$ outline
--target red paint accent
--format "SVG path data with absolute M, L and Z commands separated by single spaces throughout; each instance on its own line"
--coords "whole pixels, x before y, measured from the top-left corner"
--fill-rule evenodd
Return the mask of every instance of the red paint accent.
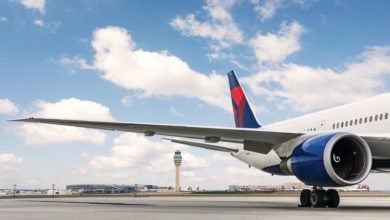
M 231 90 L 231 95 L 232 99 L 238 107 L 238 109 L 233 109 L 236 123 L 236 127 L 243 127 L 244 123 L 244 113 L 245 109 L 246 99 L 243 92 L 242 88 L 239 85 Z

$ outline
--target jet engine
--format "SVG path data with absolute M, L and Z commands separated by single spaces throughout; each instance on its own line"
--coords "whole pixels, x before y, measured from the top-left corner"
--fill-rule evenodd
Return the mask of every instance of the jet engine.
M 299 179 L 307 185 L 331 187 L 334 186 L 348 186 L 357 184 L 363 181 L 368 175 L 371 169 L 372 163 L 372 157 L 370 149 L 367 143 L 359 136 L 349 133 L 334 133 L 321 135 L 313 137 L 305 141 L 296 147 L 289 158 L 280 164 L 281 169 L 286 173 L 295 175 Z

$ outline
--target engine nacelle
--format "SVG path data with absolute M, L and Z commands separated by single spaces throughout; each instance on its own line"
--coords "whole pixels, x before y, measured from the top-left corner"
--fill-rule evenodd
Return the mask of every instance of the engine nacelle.
M 281 169 L 294 175 L 303 182 L 308 185 L 333 187 L 334 186 L 346 186 L 358 184 L 364 180 L 368 175 L 371 169 L 372 163 L 372 158 L 370 149 L 366 142 L 360 137 L 350 133 L 332 133 L 314 137 L 307 140 L 294 149 L 289 159 L 281 163 Z

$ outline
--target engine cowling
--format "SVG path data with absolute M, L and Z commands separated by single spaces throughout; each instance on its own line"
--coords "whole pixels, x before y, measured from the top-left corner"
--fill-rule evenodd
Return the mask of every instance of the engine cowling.
M 294 149 L 289 159 L 281 163 L 282 170 L 286 170 L 308 185 L 319 186 L 346 186 L 358 184 L 364 180 L 368 175 L 371 169 L 372 163 L 372 158 L 370 149 L 366 142 L 360 137 L 350 133 L 332 133 L 313 137 L 305 141 Z

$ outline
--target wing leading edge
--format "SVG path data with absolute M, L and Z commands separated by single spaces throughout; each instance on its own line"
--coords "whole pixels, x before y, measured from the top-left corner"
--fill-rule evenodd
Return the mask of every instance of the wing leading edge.
M 237 128 L 230 128 L 195 126 L 160 124 L 129 123 L 75 120 L 57 119 L 37 118 L 28 118 L 24 119 L 11 120 L 13 121 L 22 122 L 39 123 L 60 125 L 107 130 L 140 133 L 142 133 L 146 136 L 151 136 L 156 135 L 176 137 L 199 139 L 203 140 L 207 143 L 227 142 L 249 144 L 250 146 L 258 146 L 257 152 L 263 152 L 269 150 L 274 146 L 282 143 L 288 140 L 302 135 L 302 133 L 282 132 L 268 131 L 261 129 Z M 175 139 L 169 139 L 173 142 L 195 146 L 196 145 L 190 144 L 196 142 L 179 141 Z M 234 151 L 234 149 L 227 148 L 226 151 Z M 208 148 L 205 144 L 203 148 Z M 253 151 L 257 150 L 251 147 Z

